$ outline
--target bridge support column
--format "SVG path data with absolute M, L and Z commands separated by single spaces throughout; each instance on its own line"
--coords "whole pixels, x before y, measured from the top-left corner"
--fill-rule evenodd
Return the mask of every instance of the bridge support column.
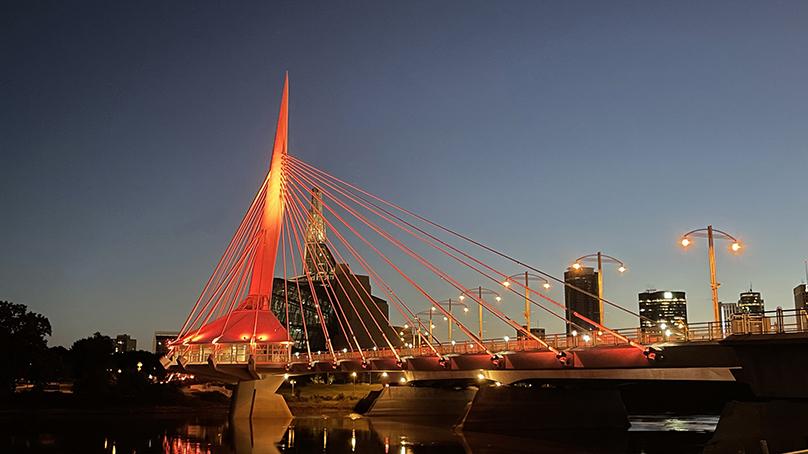
M 232 395 L 230 416 L 232 420 L 276 418 L 287 419 L 293 417 L 283 397 L 275 392 L 283 382 L 283 376 L 270 375 L 258 380 L 240 381 Z
M 808 400 L 775 400 L 773 401 L 743 402 L 735 401 L 728 403 L 721 415 L 718 425 L 710 442 L 705 446 L 704 453 L 745 452 L 749 453 L 760 452 L 784 452 L 805 449 L 808 438 Z
M 545 388 L 510 386 L 487 386 L 480 388 L 472 402 L 461 424 L 463 431 L 498 433 L 529 433 L 539 431 L 578 430 L 606 430 L 623 431 L 629 427 L 628 416 L 618 389 Z

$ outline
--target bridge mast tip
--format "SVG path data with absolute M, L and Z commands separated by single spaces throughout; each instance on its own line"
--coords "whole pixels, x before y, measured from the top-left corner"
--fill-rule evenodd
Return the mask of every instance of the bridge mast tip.
M 276 130 L 276 134 L 274 151 L 282 155 L 286 155 L 288 151 L 287 147 L 288 115 L 289 82 L 288 71 L 285 71 L 284 82 L 283 86 L 281 103 L 279 111 L 278 122 Z

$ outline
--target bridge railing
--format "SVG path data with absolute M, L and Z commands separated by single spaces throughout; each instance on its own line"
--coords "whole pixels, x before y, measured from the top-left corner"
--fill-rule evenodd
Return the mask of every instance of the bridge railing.
M 808 312 L 804 309 L 779 309 L 757 313 L 750 313 L 734 314 L 729 319 L 722 322 L 713 322 L 690 324 L 688 328 L 688 340 L 720 339 L 730 335 L 750 335 L 794 333 L 808 332 Z
M 731 335 L 757 335 L 808 332 L 808 312 L 804 309 L 779 309 L 756 314 L 736 314 L 724 322 L 701 322 L 661 329 L 626 328 L 613 330 L 614 334 L 607 332 L 578 333 L 574 336 L 565 333 L 546 335 L 541 339 L 556 350 L 627 344 L 626 339 L 644 345 L 666 342 L 707 342 L 720 340 Z M 209 356 L 213 354 L 216 362 L 224 364 L 246 364 L 252 355 L 258 363 L 287 363 L 289 354 L 286 345 L 262 343 L 246 344 L 209 344 L 181 346 L 177 351 L 191 364 L 207 363 Z M 483 340 L 483 346 L 471 341 L 438 342 L 435 338 L 431 343 L 441 355 L 481 354 L 490 351 L 496 353 L 546 350 L 545 346 L 534 339 L 519 338 L 507 340 L 503 338 Z M 388 348 L 375 348 L 360 352 L 345 350 L 334 352 L 338 361 L 348 360 L 352 361 L 393 358 L 397 356 Z M 395 351 L 401 357 L 435 356 L 435 352 L 423 339 L 422 343 L 411 348 L 399 348 Z M 334 357 L 327 353 L 320 352 L 309 357 L 305 354 L 297 353 L 292 356 L 292 362 L 333 361 Z
M 288 346 L 281 344 L 266 343 L 242 344 L 233 343 L 231 344 L 195 344 L 183 346 L 179 349 L 179 354 L 190 364 L 203 364 L 208 362 L 208 358 L 212 355 L 216 363 L 227 364 L 246 364 L 252 355 L 257 363 L 286 363 L 288 359 Z

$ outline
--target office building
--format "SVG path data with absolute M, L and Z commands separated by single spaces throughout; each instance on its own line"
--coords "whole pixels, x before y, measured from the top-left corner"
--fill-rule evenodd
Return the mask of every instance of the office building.
M 733 316 L 739 312 L 738 303 L 734 302 L 727 303 L 723 302 L 719 302 L 719 306 L 720 320 L 724 324 L 732 320 Z
M 127 334 L 120 334 L 116 336 L 114 346 L 114 353 L 120 353 L 134 351 L 137 349 L 137 341 Z
M 598 274 L 593 267 L 580 266 L 576 268 L 570 267 L 564 273 L 565 285 L 564 294 L 565 295 L 566 319 L 576 324 L 567 323 L 566 331 L 569 336 L 574 331 L 582 329 L 593 331 L 597 331 L 598 328 L 587 321 L 572 313 L 576 312 L 595 322 L 600 322 L 600 305 L 597 296 L 599 291 L 598 284 Z
M 543 340 L 546 338 L 546 332 L 545 328 L 532 327 L 529 331 L 532 335 L 537 337 Z M 521 330 L 516 330 L 516 340 L 532 340 L 532 337 L 527 336 L 525 332 Z M 523 329 L 527 329 L 526 325 L 521 325 Z
M 741 293 L 738 303 L 738 313 L 752 315 L 763 315 L 764 311 L 764 302 L 759 292 L 754 292 L 750 286 L 750 291 Z
M 680 327 L 687 324 L 687 306 L 685 292 L 681 291 L 674 291 L 650 289 L 638 295 L 640 316 L 642 316 L 640 325 L 643 332 L 650 333 L 663 333 L 667 327 Z
M 804 284 L 801 284 L 793 289 L 795 307 L 796 311 L 796 323 L 799 330 L 804 330 L 808 329 L 808 285 Z
M 158 331 L 154 333 L 153 350 L 154 353 L 159 356 L 165 356 L 168 352 L 169 343 L 176 339 L 180 333 L 176 331 Z

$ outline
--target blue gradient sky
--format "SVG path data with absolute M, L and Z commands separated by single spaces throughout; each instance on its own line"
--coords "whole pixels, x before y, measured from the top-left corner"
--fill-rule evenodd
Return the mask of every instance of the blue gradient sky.
M 0 298 L 26 304 L 51 318 L 54 344 L 68 344 L 95 331 L 134 334 L 143 348 L 151 348 L 152 331 L 179 327 L 265 173 L 284 72 L 291 75 L 290 150 L 302 159 L 557 274 L 575 257 L 601 249 L 626 261 L 631 271 L 620 278 L 613 269 L 607 277 L 607 296 L 634 309 L 637 293 L 648 287 L 687 290 L 692 320 L 711 316 L 704 244 L 685 254 L 675 246 L 679 233 L 711 223 L 741 237 L 749 246 L 742 256 L 718 255 L 721 298 L 731 301 L 752 282 L 770 308 L 793 305 L 791 289 L 803 279 L 803 260 L 808 258 L 808 215 L 805 185 L 808 160 L 808 3 L 763 1 L 667 2 L 591 2 L 325 2 L 256 2 L 251 5 L 208 2 L 5 2 L 0 8 L 0 214 Z M 631 320 L 609 312 L 606 319 L 617 325 L 632 325 Z

